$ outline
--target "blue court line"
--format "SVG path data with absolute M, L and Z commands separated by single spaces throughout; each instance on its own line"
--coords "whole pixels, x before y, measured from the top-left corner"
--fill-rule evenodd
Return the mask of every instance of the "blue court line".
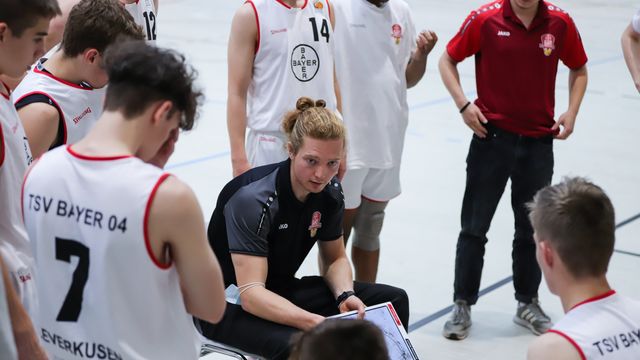
M 409 332 L 416 330 L 437 319 L 451 312 L 453 305 L 450 305 L 445 308 L 414 323 L 409 325 Z M 513 276 L 509 276 L 483 289 L 479 293 L 479 297 L 491 292 L 500 287 L 511 282 L 512 282 Z
M 617 229 L 630 223 L 636 220 L 640 219 L 640 213 L 637 214 L 627 219 L 616 225 L 616 229 Z
M 168 165 L 165 169 L 173 169 L 195 164 L 219 158 L 230 154 L 230 150 L 222 152 L 199 158 L 179 163 Z M 439 105 L 454 101 L 450 96 L 440 98 L 417 103 L 410 106 L 408 110 L 413 111 L 424 108 Z M 623 56 L 617 55 L 592 61 L 590 60 L 587 64 L 588 68 L 591 67 L 622 60 Z M 217 105 L 226 105 L 226 100 L 210 99 L 212 100 L 206 100 L 206 103 Z M 478 93 L 475 91 L 464 92 L 468 98 L 474 97 Z M 569 70 L 565 67 L 563 67 L 558 71 L 561 73 Z
M 628 255 L 638 257 L 640 257 L 640 254 L 632 252 L 621 250 L 617 250 L 617 249 L 613 251 L 621 254 Z
M 230 153 L 230 151 L 224 151 L 218 153 L 207 156 L 186 161 L 168 165 L 163 169 L 168 170 L 169 170 L 178 168 L 215 159 L 218 158 L 228 156 Z
M 438 319 L 451 312 L 453 305 L 450 305 L 414 323 L 409 325 L 409 332 L 414 331 Z M 483 289 L 479 293 L 479 297 L 481 297 L 511 282 L 512 282 L 513 276 L 509 276 Z M 616 225 L 616 229 L 626 225 L 636 220 L 640 219 L 640 213 L 632 217 L 623 221 Z M 614 252 L 622 254 L 640 257 L 640 254 L 635 253 L 622 250 L 614 250 Z

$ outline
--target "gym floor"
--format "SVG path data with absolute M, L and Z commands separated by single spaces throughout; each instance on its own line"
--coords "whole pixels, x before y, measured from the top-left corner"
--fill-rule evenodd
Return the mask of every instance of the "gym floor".
M 429 57 L 426 75 L 419 85 L 409 90 L 410 117 L 401 172 L 403 193 L 389 205 L 382 235 L 382 248 L 378 281 L 404 288 L 411 298 L 410 338 L 421 359 L 525 359 L 527 345 L 535 336 L 511 322 L 516 308 L 511 280 L 511 247 L 513 224 L 508 185 L 493 221 L 486 253 L 482 285 L 483 295 L 472 311 L 473 325 L 468 339 L 457 342 L 444 339 L 440 334 L 452 301 L 455 250 L 465 178 L 465 158 L 472 133 L 463 123 L 438 74 L 437 62 L 445 47 L 470 11 L 483 5 L 487 0 L 456 0 L 442 1 L 408 0 L 417 27 L 436 31 L 440 40 Z M 626 295 L 640 299 L 640 282 L 636 277 L 640 272 L 640 167 L 639 151 L 640 123 L 636 118 L 640 105 L 640 96 L 635 89 L 626 68 L 620 46 L 620 36 L 639 6 L 636 0 L 559 0 L 553 3 L 568 11 L 579 28 L 588 57 L 589 84 L 573 134 L 567 141 L 555 141 L 555 183 L 565 176 L 586 176 L 605 189 L 614 203 L 618 225 L 616 250 L 611 261 L 608 277 L 613 288 Z M 226 122 L 227 45 L 231 20 L 241 1 L 161 0 L 159 10 L 158 45 L 180 50 L 199 71 L 199 82 L 207 94 L 199 123 L 192 133 L 182 135 L 167 169 L 192 186 L 200 201 L 206 222 L 210 218 L 218 193 L 231 178 L 231 171 Z M 560 64 L 556 90 L 556 115 L 566 111 L 568 94 L 568 69 Z M 468 58 L 459 66 L 463 87 L 471 99 L 475 94 L 474 61 Z M 558 298 L 550 294 L 543 283 L 540 289 L 540 298 L 544 309 L 554 320 L 562 316 L 562 309 Z M 301 268 L 300 275 L 317 274 L 315 250 Z M 353 54 L 355 65 L 360 54 Z

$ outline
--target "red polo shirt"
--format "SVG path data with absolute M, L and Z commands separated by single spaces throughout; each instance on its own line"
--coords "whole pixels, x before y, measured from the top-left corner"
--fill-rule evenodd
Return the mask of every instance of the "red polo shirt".
M 509 0 L 498 0 L 483 6 L 469 15 L 461 28 L 447 46 L 448 55 L 458 62 L 475 54 L 476 66 L 476 81 L 478 96 L 475 102 L 489 121 L 496 126 L 505 130 L 527 136 L 538 137 L 552 134 L 550 128 L 554 125 L 555 83 L 559 59 L 571 69 L 578 69 L 588 61 L 578 31 L 569 15 L 563 10 L 545 1 L 540 1 L 538 11 L 528 30 L 514 13 Z

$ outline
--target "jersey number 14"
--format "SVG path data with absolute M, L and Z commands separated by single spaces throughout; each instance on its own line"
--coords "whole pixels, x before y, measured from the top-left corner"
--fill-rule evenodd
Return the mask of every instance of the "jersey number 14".
M 329 30 L 328 23 L 326 19 L 322 19 L 322 23 L 320 28 L 320 32 L 318 34 L 318 27 L 315 16 L 308 19 L 311 22 L 314 39 L 315 42 L 320 41 L 319 39 L 319 35 L 325 38 L 325 39 L 328 44 L 330 35 L 329 34 Z

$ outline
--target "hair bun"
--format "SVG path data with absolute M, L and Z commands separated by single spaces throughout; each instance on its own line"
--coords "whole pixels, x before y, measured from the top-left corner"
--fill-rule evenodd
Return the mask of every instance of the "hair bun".
M 326 101 L 321 99 L 317 100 L 316 99 L 315 106 L 316 107 L 325 108 L 326 106 Z
M 312 107 L 314 107 L 314 101 L 311 99 L 307 97 L 301 97 L 297 100 L 296 105 L 296 109 L 302 112 Z

